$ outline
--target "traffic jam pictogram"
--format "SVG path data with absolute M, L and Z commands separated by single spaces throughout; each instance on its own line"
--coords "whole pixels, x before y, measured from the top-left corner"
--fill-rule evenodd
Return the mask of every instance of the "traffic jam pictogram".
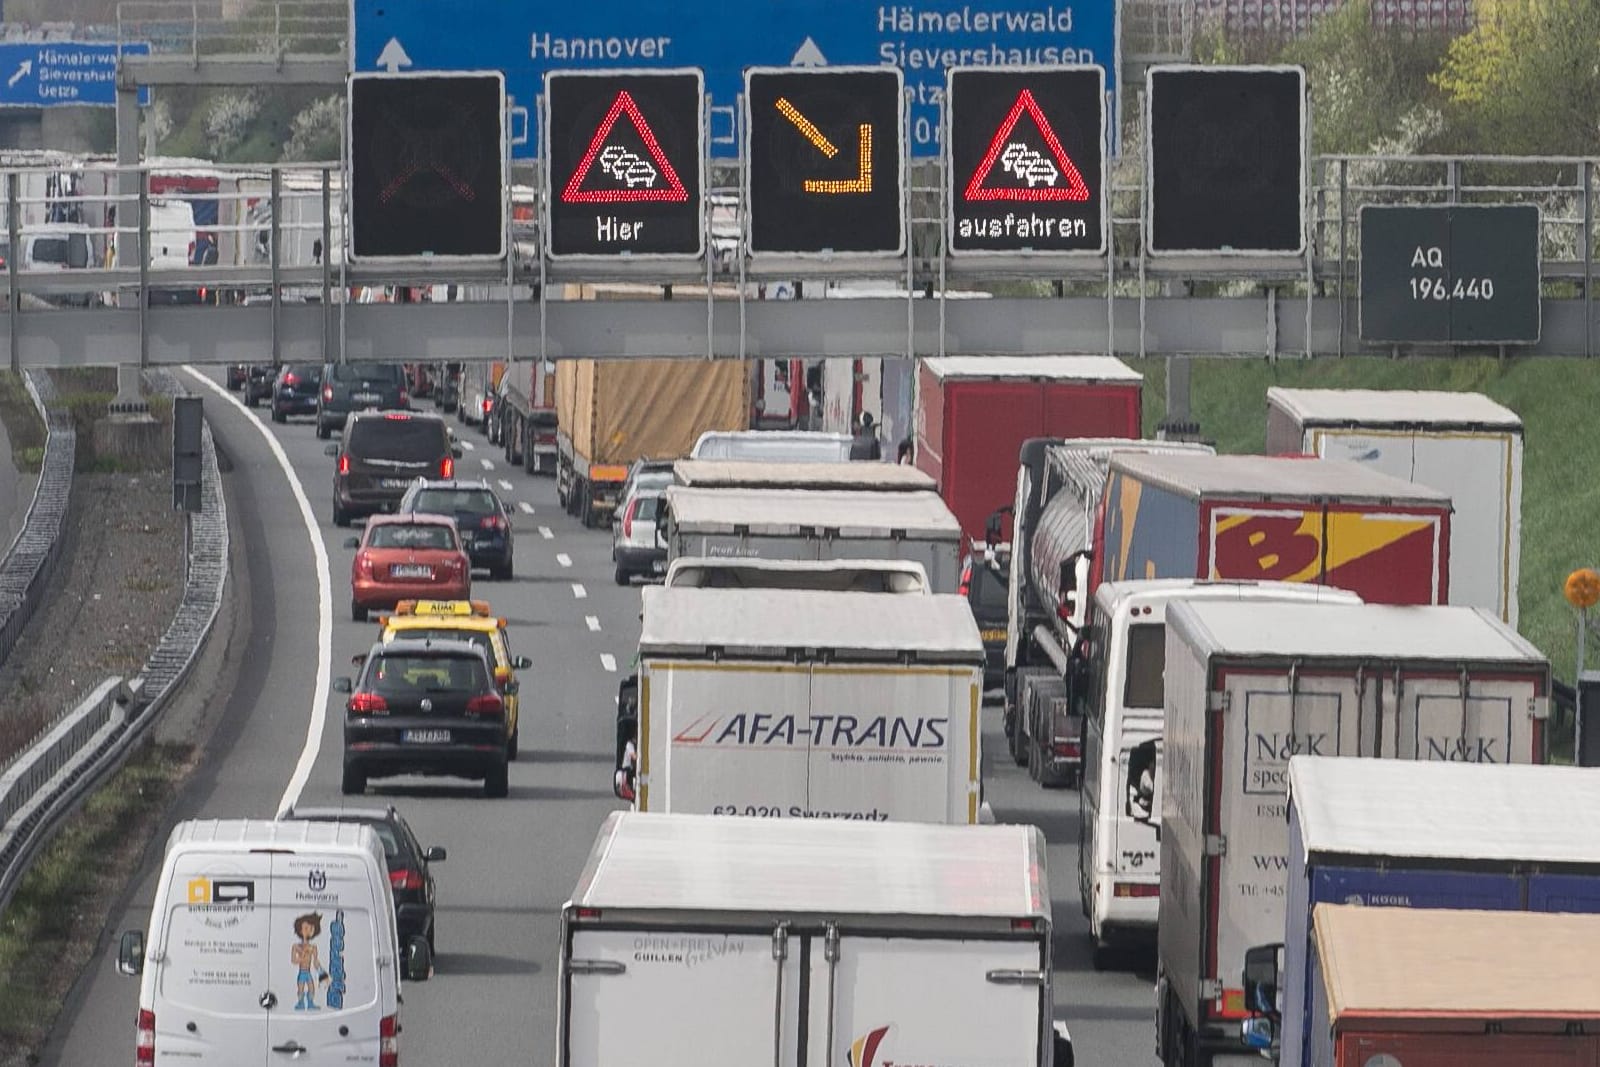
M 553 197 L 549 197 L 551 257 L 628 255 L 698 257 L 704 250 L 701 185 L 704 150 L 701 119 L 702 87 L 698 71 L 612 73 L 554 72 L 547 77 L 546 101 Z
M 951 149 L 949 240 L 952 253 L 1101 253 L 1106 246 L 1101 192 L 1104 184 L 1104 72 L 1098 67 L 951 70 L 947 101 Z

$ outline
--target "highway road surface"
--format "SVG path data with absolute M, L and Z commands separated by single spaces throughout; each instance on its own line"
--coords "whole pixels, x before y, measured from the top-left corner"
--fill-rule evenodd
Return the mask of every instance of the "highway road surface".
M 331 461 L 305 419 L 281 426 L 188 379 L 204 400 L 219 445 L 233 461 L 231 506 L 244 539 L 248 615 L 235 630 L 250 648 L 197 778 L 183 794 L 174 817 L 271 817 L 300 781 L 303 805 L 396 804 L 426 844 L 448 847 L 449 861 L 438 866 L 437 975 L 429 982 L 403 985 L 403 1065 L 555 1065 L 557 920 L 604 814 L 622 805 L 611 794 L 615 686 L 633 655 L 639 631 L 639 591 L 612 583 L 609 532 L 585 530 L 557 505 L 553 482 L 509 468 L 474 428 L 457 427 L 467 450 L 457 471 L 490 479 L 517 510 L 516 575 L 510 583 L 476 579 L 473 592 L 511 620 L 514 651 L 532 656 L 534 667 L 522 674 L 522 756 L 511 768 L 509 799 L 484 800 L 477 783 L 447 779 L 379 780 L 364 799 L 339 795 L 342 700 L 314 705 L 319 683 L 320 605 L 317 557 L 294 489 L 301 488 L 329 567 L 332 675 L 351 673 L 350 660 L 376 639 L 376 626 L 349 621 L 347 532 L 330 522 Z M 1145 955 L 1126 971 L 1093 972 L 1076 888 L 1076 793 L 1040 790 L 1005 756 L 997 706 L 985 720 L 987 795 L 1001 822 L 1036 822 L 1047 833 L 1056 925 L 1056 1012 L 1072 1029 L 1079 1065 L 1153 1064 L 1153 959 Z M 93 963 L 69 998 L 42 1063 L 64 1067 L 131 1062 L 138 982 L 115 974 L 115 940 L 122 928 L 146 928 L 161 848 L 156 844 L 108 924 Z M 294 480 L 283 470 L 270 442 L 277 442 Z

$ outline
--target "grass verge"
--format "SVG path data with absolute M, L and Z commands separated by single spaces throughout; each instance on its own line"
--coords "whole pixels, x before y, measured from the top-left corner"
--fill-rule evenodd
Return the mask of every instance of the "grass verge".
M 0 1065 L 33 1063 L 61 1008 L 71 984 L 95 950 L 101 920 L 115 896 L 123 890 L 127 873 L 138 868 L 139 856 L 194 757 L 194 746 L 145 744 L 107 785 L 97 791 L 70 817 L 24 879 L 0 924 Z
M 14 463 L 18 470 L 37 474 L 42 464 L 46 429 L 35 408 L 20 375 L 4 370 L 0 375 L 0 420 L 9 439 Z

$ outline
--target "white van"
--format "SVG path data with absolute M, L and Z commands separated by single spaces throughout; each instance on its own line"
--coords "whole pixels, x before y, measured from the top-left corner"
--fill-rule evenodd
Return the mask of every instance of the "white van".
M 1131 807 L 1130 793 L 1138 784 L 1133 778 L 1143 771 L 1132 757 L 1138 745 L 1162 738 L 1164 723 L 1165 618 L 1168 605 L 1179 600 L 1296 601 L 1361 604 L 1357 594 L 1329 587 L 1298 583 L 1163 579 L 1102 583 L 1096 591 L 1093 621 L 1086 629 L 1087 677 L 1075 680 L 1069 691 L 1084 701 L 1082 772 L 1079 795 L 1079 890 L 1094 944 L 1093 963 L 1098 970 L 1107 964 L 1110 952 L 1122 939 L 1153 935 L 1157 928 L 1160 887 L 1160 852 L 1153 821 Z
M 123 934 L 117 965 L 122 974 L 141 976 L 136 1051 L 138 1064 L 231 1067 L 274 1060 L 273 1051 L 300 1067 L 361 1063 L 398 1067 L 398 938 L 394 906 L 381 843 L 370 826 L 316 821 L 193 820 L 179 823 L 170 836 L 152 910 L 148 948 L 141 930 Z M 410 946 L 412 974 L 429 965 L 425 940 Z
M 840 463 L 849 461 L 853 438 L 848 434 L 828 433 L 805 431 L 705 431 L 698 438 L 690 454 L 692 460 L 740 460 L 789 463 Z

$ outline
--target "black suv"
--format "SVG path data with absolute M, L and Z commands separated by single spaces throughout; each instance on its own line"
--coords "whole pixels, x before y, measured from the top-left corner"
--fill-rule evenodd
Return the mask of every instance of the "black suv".
M 361 794 L 370 778 L 412 774 L 482 778 L 486 797 L 500 798 L 508 793 L 507 726 L 504 701 L 482 650 L 468 640 L 396 640 L 371 646 L 358 679 L 337 678 L 334 690 L 349 693 L 344 729 L 343 794 Z
M 317 413 L 323 365 L 314 364 L 285 364 L 278 373 L 271 394 L 271 417 L 274 422 L 284 423 L 289 415 L 313 415 Z
M 275 379 L 277 374 L 277 368 L 269 364 L 255 364 L 248 367 L 242 388 L 243 402 L 249 407 L 254 407 L 260 402 L 271 398 Z
M 419 478 L 452 478 L 460 451 L 453 443 L 447 425 L 439 415 L 395 411 L 353 413 L 347 417 L 341 442 L 326 446 L 326 454 L 337 457 L 333 486 L 332 519 L 337 526 L 349 526 L 353 517 L 395 510 L 411 485 Z
M 355 362 L 324 364 L 321 375 L 321 388 L 317 410 L 317 435 L 325 439 L 344 424 L 346 415 L 351 412 L 371 409 L 404 410 L 410 406 L 404 367 L 400 364 Z
M 371 826 L 382 844 L 395 905 L 400 946 L 408 946 L 415 937 L 427 941 L 430 958 L 436 953 L 434 914 L 436 889 L 430 864 L 446 861 L 447 853 L 443 847 L 422 847 L 408 824 L 392 804 L 385 808 L 318 808 L 290 809 L 284 819 L 356 824 Z
M 510 511 L 486 481 L 424 480 L 415 483 L 406 491 L 398 507 L 399 513 L 438 515 L 453 519 L 473 567 L 487 568 L 495 580 L 509 580 L 514 574 L 514 535 Z

